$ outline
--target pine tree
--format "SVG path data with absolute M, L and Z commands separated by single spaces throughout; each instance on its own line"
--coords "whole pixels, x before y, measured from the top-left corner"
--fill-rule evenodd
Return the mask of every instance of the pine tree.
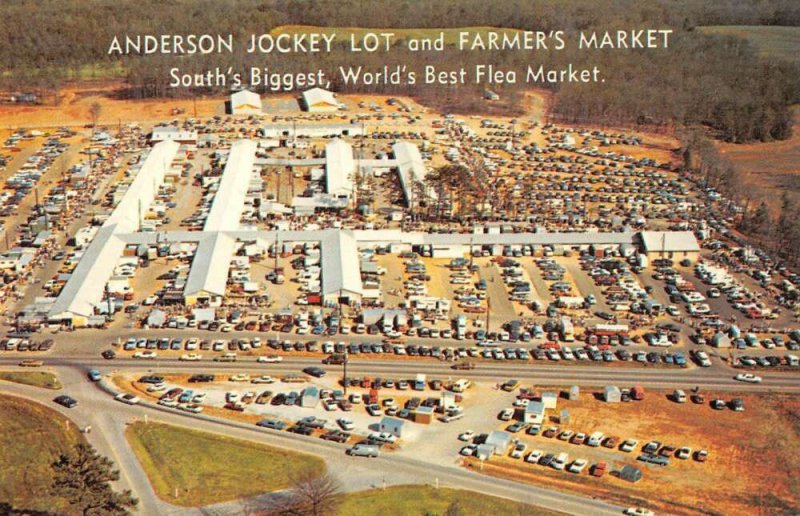
M 100 455 L 90 445 L 82 443 L 76 446 L 72 453 L 63 454 L 52 465 L 54 476 L 52 487 L 52 494 L 65 499 L 73 509 L 84 515 L 130 515 L 129 508 L 134 508 L 138 502 L 129 490 L 119 493 L 113 490 L 110 483 L 119 479 L 119 471 L 113 469 L 112 460 Z

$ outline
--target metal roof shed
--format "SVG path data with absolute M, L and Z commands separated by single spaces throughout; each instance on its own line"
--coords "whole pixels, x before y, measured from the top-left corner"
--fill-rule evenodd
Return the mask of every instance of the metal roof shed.
M 399 438 L 403 437 L 403 430 L 405 425 L 405 421 L 401 419 L 386 416 L 382 418 L 379 427 L 379 431 L 389 433 Z
M 604 389 L 604 400 L 609 403 L 617 403 L 621 402 L 621 392 L 618 386 L 606 386 Z
M 493 447 L 495 454 L 503 455 L 511 444 L 511 434 L 504 431 L 492 431 L 488 436 L 485 442 L 486 445 Z

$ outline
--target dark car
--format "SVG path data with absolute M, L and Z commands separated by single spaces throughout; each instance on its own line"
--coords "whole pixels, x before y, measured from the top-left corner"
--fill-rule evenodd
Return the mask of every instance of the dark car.
M 211 382 L 215 380 L 215 376 L 210 374 L 195 374 L 188 379 L 189 383 L 202 383 Z
M 289 432 L 295 433 L 307 436 L 313 434 L 313 428 L 305 425 L 298 424 L 288 429 Z
M 350 433 L 344 432 L 340 430 L 332 430 L 325 433 L 320 436 L 323 440 L 328 440 L 340 443 L 344 443 L 348 441 L 351 435 Z
M 61 395 L 56 397 L 53 401 L 65 407 L 70 409 L 74 407 L 78 404 L 77 400 L 66 395 Z
M 303 369 L 303 372 L 309 375 L 313 376 L 317 378 L 320 378 L 326 375 L 326 371 L 324 369 L 317 367 L 307 367 Z
M 152 375 L 148 375 L 140 377 L 139 381 L 140 383 L 149 384 L 159 384 L 164 382 L 164 378 L 160 376 Z
M 548 453 L 539 459 L 539 464 L 543 466 L 550 466 L 550 465 L 553 461 L 555 457 L 556 456 L 552 453 Z
M 525 428 L 528 424 L 521 422 L 515 422 L 507 427 L 506 430 L 507 431 L 511 433 L 516 433 L 520 431 Z
M 117 353 L 113 350 L 106 350 L 101 353 L 101 356 L 105 359 L 110 360 L 115 358 Z

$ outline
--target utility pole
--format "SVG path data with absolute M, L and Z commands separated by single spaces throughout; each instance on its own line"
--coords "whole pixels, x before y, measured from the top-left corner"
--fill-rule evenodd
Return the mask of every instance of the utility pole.
M 347 395 L 348 388 L 347 371 L 347 365 L 349 360 L 349 356 L 348 349 L 347 345 L 345 344 L 344 350 L 343 373 L 343 377 L 342 381 L 344 392 L 345 398 Z
M 490 323 L 491 303 L 491 299 L 488 295 L 487 298 L 487 303 L 486 324 L 486 329 L 487 337 L 490 330 Z

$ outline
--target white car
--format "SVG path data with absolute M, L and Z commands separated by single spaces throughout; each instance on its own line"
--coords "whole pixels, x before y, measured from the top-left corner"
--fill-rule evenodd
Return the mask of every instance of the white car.
M 140 402 L 140 398 L 132 394 L 121 393 L 115 396 L 115 400 L 131 405 L 135 405 Z
M 475 434 L 476 433 L 472 430 L 467 430 L 459 435 L 458 438 L 459 440 L 467 442 L 474 438 Z
M 539 459 L 541 458 L 543 454 L 542 450 L 535 449 L 531 451 L 530 451 L 527 456 L 526 455 L 525 461 L 529 463 L 538 463 Z
M 638 507 L 629 508 L 624 511 L 625 514 L 632 516 L 655 516 L 655 513 L 652 511 L 644 508 Z
M 518 399 L 513 402 L 513 406 L 516 407 L 527 407 L 531 401 L 527 399 L 522 398 L 524 399 Z
M 379 441 L 387 443 L 394 443 L 397 441 L 397 437 L 387 432 L 382 432 L 378 433 L 374 432 L 369 434 L 368 439 L 375 441 Z
M 753 374 L 747 373 L 740 373 L 735 376 L 735 380 L 750 383 L 760 383 L 763 381 L 762 377 Z
M 510 453 L 510 457 L 517 459 L 521 458 L 527 449 L 527 445 L 519 441 L 514 447 Z
M 199 361 L 202 359 L 202 355 L 195 353 L 190 353 L 188 354 L 184 354 L 180 356 L 179 360 L 184 361 Z
M 152 351 L 138 351 L 133 354 L 133 358 L 142 359 L 154 359 L 157 357 L 157 353 Z
M 268 355 L 266 356 L 260 356 L 257 358 L 257 362 L 260 363 L 275 363 L 283 361 L 283 357 L 278 355 Z
M 158 384 L 154 384 L 147 387 L 147 392 L 156 392 L 163 391 L 166 389 L 166 385 L 164 383 L 160 383 Z
M 569 472 L 578 474 L 582 472 L 585 468 L 588 462 L 584 459 L 576 459 L 568 468 Z
M 264 375 L 253 378 L 250 383 L 257 384 L 269 384 L 277 382 L 274 378 L 268 375 Z
M 473 444 L 468 444 L 470 445 L 465 446 L 460 450 L 460 454 L 463 456 L 473 456 L 477 450 L 477 445 Z
M 355 428 L 352 420 L 347 418 L 340 418 L 336 420 L 338 424 L 343 430 L 347 431 L 351 431 Z
M 238 373 L 229 377 L 229 381 L 234 382 L 246 382 L 251 380 L 250 375 L 245 373 Z

